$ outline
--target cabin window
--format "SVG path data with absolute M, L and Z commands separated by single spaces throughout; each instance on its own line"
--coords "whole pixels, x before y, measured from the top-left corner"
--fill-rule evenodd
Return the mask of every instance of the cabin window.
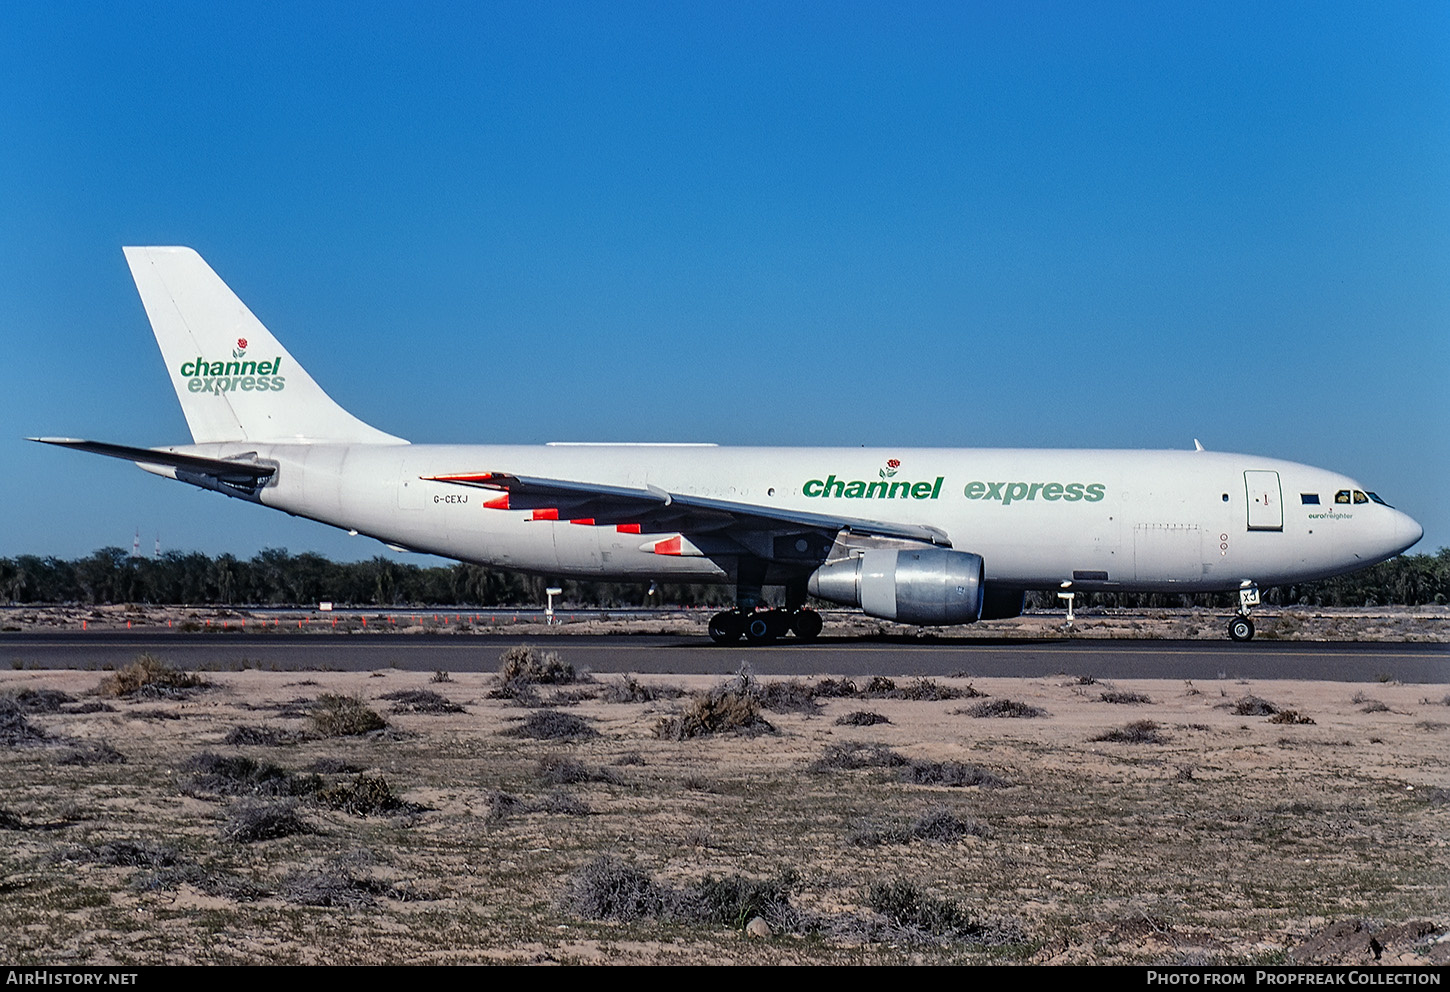
M 1351 501 L 1349 490 L 1341 490 L 1336 493 L 1335 498 L 1335 504 L 1349 504 Z
M 1368 498 L 1365 493 L 1358 490 L 1353 491 L 1353 502 L 1356 504 L 1361 504 L 1369 502 Z
M 1320 505 L 1320 501 L 1319 494 L 1315 493 L 1301 493 L 1301 505 Z

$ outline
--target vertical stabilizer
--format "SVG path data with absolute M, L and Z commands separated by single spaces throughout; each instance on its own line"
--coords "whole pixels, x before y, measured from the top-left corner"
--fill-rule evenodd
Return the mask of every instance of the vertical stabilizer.
M 273 443 L 408 443 L 361 422 L 333 401 L 193 249 L 182 247 L 128 247 L 123 249 L 195 443 L 242 441 Z

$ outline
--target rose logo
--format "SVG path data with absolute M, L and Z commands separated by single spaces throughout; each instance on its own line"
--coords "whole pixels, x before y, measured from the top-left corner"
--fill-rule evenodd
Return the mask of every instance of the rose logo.
M 894 477 L 901 464 L 900 460 L 892 458 L 886 464 L 886 468 L 879 470 L 879 476 L 883 479 Z
M 244 338 L 239 338 L 237 341 L 237 347 L 232 351 L 233 357 L 239 359 L 243 357 L 248 344 L 247 340 Z

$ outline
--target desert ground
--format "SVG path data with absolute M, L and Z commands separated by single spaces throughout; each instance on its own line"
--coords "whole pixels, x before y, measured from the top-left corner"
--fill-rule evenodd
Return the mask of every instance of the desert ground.
M 829 679 L 590 676 L 569 666 L 567 636 L 501 660 L 499 674 L 218 671 L 189 676 L 148 660 L 118 672 L 9 670 L 0 678 L 0 958 L 14 964 L 394 963 L 1107 964 L 1450 963 L 1450 686 L 1308 682 L 1092 681 L 1069 672 L 1045 679 Z

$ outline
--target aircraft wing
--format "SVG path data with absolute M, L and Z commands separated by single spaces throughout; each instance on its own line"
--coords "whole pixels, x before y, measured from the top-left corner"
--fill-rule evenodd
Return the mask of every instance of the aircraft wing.
M 899 539 L 951 547 L 947 534 L 928 525 L 896 523 L 817 513 L 668 492 L 657 487 L 633 488 L 487 472 L 424 477 L 428 480 L 499 491 L 502 495 L 483 504 L 490 509 L 532 510 L 534 520 L 566 520 L 578 524 L 613 525 L 622 532 L 648 534 L 679 533 L 691 537 L 702 553 L 739 551 L 709 540 L 711 536 L 730 540 L 765 558 L 798 558 L 804 550 L 793 544 L 783 549 L 779 540 L 763 542 L 761 538 L 785 536 L 795 532 L 811 532 L 833 536 L 840 531 Z M 808 542 L 812 553 L 819 548 L 818 542 Z

